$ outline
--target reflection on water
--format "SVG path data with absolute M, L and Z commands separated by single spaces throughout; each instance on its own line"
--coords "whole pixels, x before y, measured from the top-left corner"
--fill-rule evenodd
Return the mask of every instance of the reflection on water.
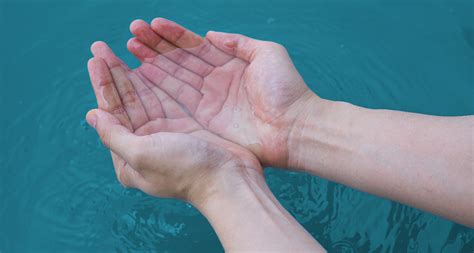
M 125 43 L 130 36 L 127 30 L 128 23 L 135 18 L 151 19 L 156 16 L 164 16 L 178 21 L 203 34 L 209 29 L 240 32 L 263 39 L 279 41 L 286 46 L 307 83 L 323 97 L 346 101 L 374 108 L 389 108 L 443 115 L 474 114 L 472 91 L 474 55 L 472 44 L 472 1 L 409 1 L 381 3 L 369 0 L 352 3 L 340 1 L 297 1 L 290 4 L 277 1 L 269 3 L 245 0 L 223 4 L 212 1 L 142 1 L 138 4 L 116 4 L 111 1 L 84 1 L 80 3 L 36 2 L 0 1 L 0 26 L 9 39 L 0 41 L 2 47 L 7 49 L 0 61 L 0 110 L 4 116 L 0 125 L 2 149 L 0 159 L 0 252 L 77 252 L 158 252 L 222 251 L 218 239 L 205 219 L 192 207 L 179 201 L 151 198 L 138 191 L 122 188 L 116 180 L 108 153 L 84 120 L 85 112 L 96 105 L 85 67 L 90 54 L 88 47 L 95 40 L 104 39 L 132 66 L 138 63 L 125 50 Z M 472 252 L 474 248 L 474 232 L 467 228 L 409 207 L 375 197 L 319 178 L 297 173 L 268 170 L 267 179 L 274 193 L 298 220 L 331 252 Z

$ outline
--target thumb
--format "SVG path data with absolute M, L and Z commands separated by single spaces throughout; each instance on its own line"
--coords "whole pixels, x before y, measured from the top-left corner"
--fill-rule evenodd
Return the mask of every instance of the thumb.
M 139 137 L 132 133 L 131 133 L 129 129 L 122 125 L 118 119 L 111 114 L 103 110 L 97 109 L 93 109 L 88 112 L 86 116 L 86 120 L 88 124 L 95 128 L 103 144 L 124 159 L 130 164 L 132 158 L 132 154 L 139 148 L 137 144 L 139 139 Z
M 246 36 L 239 34 L 226 33 L 220 32 L 210 31 L 206 34 L 206 38 L 214 45 L 221 50 L 229 54 L 237 57 L 249 62 L 253 60 L 258 49 L 258 48 L 262 46 L 262 41 L 250 38 Z

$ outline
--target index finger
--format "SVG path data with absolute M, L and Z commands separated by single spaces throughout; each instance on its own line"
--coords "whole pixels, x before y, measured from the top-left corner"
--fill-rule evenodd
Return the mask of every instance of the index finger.
M 123 125 L 129 129 L 133 129 L 127 114 L 123 106 L 118 92 L 115 87 L 114 81 L 107 65 L 101 58 L 95 57 L 88 61 L 88 68 L 89 74 L 94 92 L 98 103 L 98 108 L 109 112 L 113 114 L 121 123 Z
M 234 58 L 234 57 L 222 51 L 213 45 L 206 39 L 186 28 L 172 21 L 162 18 L 155 18 L 151 23 L 150 28 L 160 36 L 176 46 L 185 50 L 207 62 L 215 66 L 221 66 Z

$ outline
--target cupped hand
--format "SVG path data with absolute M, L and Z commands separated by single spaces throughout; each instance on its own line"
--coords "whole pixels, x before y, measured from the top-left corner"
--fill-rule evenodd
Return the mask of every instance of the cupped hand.
M 284 47 L 276 43 L 252 39 L 241 35 L 216 32 L 210 32 L 203 38 L 171 21 L 158 17 L 150 25 L 138 19 L 131 24 L 130 29 L 135 36 L 128 43 L 128 48 L 142 63 L 137 72 L 167 93 L 181 105 L 205 129 L 252 151 L 265 165 L 288 166 L 290 132 L 299 114 L 310 100 L 320 99 L 311 92 L 295 68 Z
M 98 42 L 93 44 L 92 51 L 95 57 L 89 61 L 88 67 L 99 109 L 90 110 L 86 117 L 88 123 L 95 128 L 104 144 L 111 149 L 118 179 L 123 185 L 140 189 L 153 196 L 180 198 L 197 205 L 209 198 L 218 187 L 231 187 L 243 177 L 261 175 L 262 171 L 259 162 L 251 152 L 206 130 L 183 110 L 181 106 L 165 92 L 144 77 L 140 72 L 130 69 L 116 57 L 105 43 Z

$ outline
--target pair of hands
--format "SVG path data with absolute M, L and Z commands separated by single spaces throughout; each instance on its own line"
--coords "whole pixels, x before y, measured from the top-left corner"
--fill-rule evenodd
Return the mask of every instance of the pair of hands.
M 114 166 L 119 180 L 124 186 L 138 188 L 153 196 L 180 198 L 198 206 L 203 203 L 222 187 L 246 182 L 262 175 L 262 165 L 284 167 L 291 166 L 292 136 L 298 132 L 295 122 L 303 122 L 305 117 L 305 109 L 322 101 L 306 85 L 294 66 L 284 47 L 275 43 L 252 39 L 241 35 L 216 32 L 210 32 L 203 38 L 173 22 L 162 18 L 156 18 L 149 24 L 140 20 L 133 21 L 130 28 L 135 37 L 129 40 L 127 47 L 142 63 L 137 69 L 129 69 L 104 42 L 97 42 L 92 45 L 93 58 L 87 63 L 99 108 L 89 111 L 86 117 L 88 123 L 95 128 L 104 144 L 111 149 Z

